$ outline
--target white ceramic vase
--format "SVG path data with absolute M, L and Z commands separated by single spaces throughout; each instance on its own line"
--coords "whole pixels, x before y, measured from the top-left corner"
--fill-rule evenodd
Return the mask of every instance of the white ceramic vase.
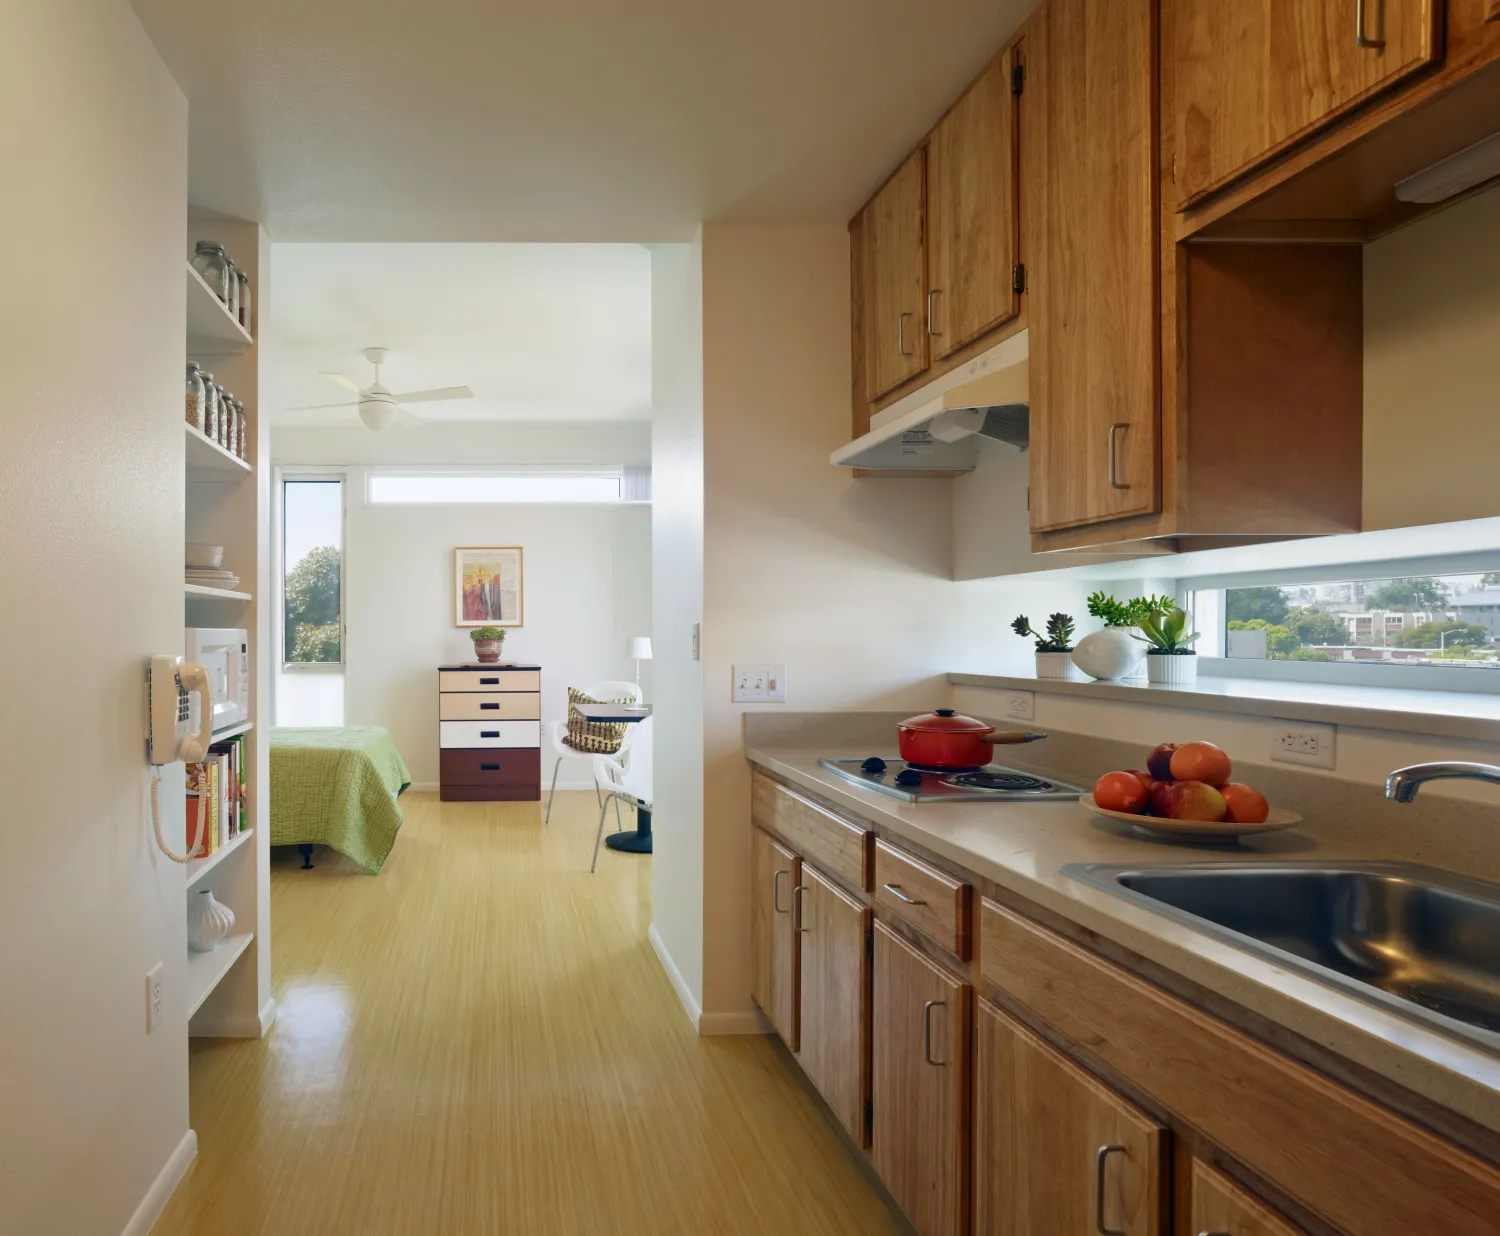
M 188 911 L 187 936 L 189 948 L 196 952 L 210 952 L 229 935 L 235 923 L 235 915 L 229 908 L 216 900 L 211 891 L 205 889 L 198 892 L 191 899 Z
M 1088 676 L 1100 680 L 1113 680 L 1140 676 L 1142 661 L 1145 655 L 1143 643 L 1132 636 L 1131 628 L 1107 627 L 1080 639 L 1072 654 L 1073 662 Z
M 1084 676 L 1073 661 L 1071 652 L 1035 652 L 1036 675 L 1037 679 L 1057 679 L 1073 681 L 1084 681 Z
M 1156 654 L 1148 653 L 1145 657 L 1148 681 L 1153 684 L 1174 685 L 1184 685 L 1196 683 L 1198 659 L 1196 654 Z

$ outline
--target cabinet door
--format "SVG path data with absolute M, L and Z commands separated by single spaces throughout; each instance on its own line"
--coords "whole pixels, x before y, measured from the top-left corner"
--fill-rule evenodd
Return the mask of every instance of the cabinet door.
M 1028 28 L 1028 105 L 1022 109 L 1023 190 L 1027 201 L 1031 409 L 1031 529 L 1040 532 L 1159 510 L 1160 451 L 1157 380 L 1159 360 L 1156 99 L 1155 83 L 1156 5 L 1104 3 L 1099 0 L 1047 0 Z
M 1178 0 L 1175 6 L 1176 188 L 1179 209 L 1267 161 L 1279 151 L 1312 134 L 1362 102 L 1423 70 L 1440 57 L 1441 0 L 1235 0 Z
M 863 210 L 860 246 L 864 267 L 861 281 L 868 399 L 875 399 L 928 368 L 929 356 L 925 321 L 926 299 L 925 223 L 926 148 L 918 148 Z
M 796 897 L 796 925 L 800 939 L 799 1063 L 835 1114 L 858 1143 L 864 1146 L 866 1137 L 864 1114 L 869 1082 L 870 967 L 866 944 L 871 912 L 838 890 L 817 870 L 804 864 Z
M 1208 1236 L 1307 1236 L 1303 1230 L 1290 1224 L 1243 1191 L 1225 1176 L 1198 1160 L 1194 1160 L 1192 1169 L 1191 1232 Z
M 1166 1131 L 1150 1118 L 983 999 L 976 1013 L 975 1148 L 975 1236 L 1091 1236 L 1102 1231 L 1117 1236 L 1164 1236 L 1167 1206 L 1164 1188 Z
M 1018 259 L 1018 182 L 1015 97 L 1011 91 L 1015 48 L 1006 48 L 952 108 L 933 132 L 928 149 L 928 299 L 924 325 L 935 357 L 944 357 L 1018 314 L 1020 298 L 1014 289 L 1014 269 Z
M 872 1072 L 873 1122 L 871 1156 L 878 1173 L 920 1236 L 960 1236 L 967 1231 L 970 988 L 899 940 L 883 923 L 875 922 L 873 943 Z
M 752 828 L 752 998 L 793 1052 L 798 1049 L 797 998 L 798 976 L 798 938 L 794 930 L 792 901 L 800 874 L 800 860 L 762 830 Z

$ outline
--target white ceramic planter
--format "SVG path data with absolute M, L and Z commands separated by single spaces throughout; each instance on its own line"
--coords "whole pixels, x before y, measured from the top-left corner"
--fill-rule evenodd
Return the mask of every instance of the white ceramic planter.
M 1141 676 L 1141 663 L 1145 656 L 1143 643 L 1132 636 L 1132 628 L 1108 627 L 1080 639 L 1072 654 L 1072 658 L 1077 667 L 1090 677 L 1099 680 L 1113 680 Z
M 1084 681 L 1085 677 L 1072 660 L 1072 654 L 1063 652 L 1035 652 L 1036 678 L 1041 679 L 1057 679 L 1073 681 Z
M 1153 684 L 1174 685 L 1184 685 L 1196 682 L 1198 662 L 1196 654 L 1177 655 L 1148 653 L 1145 658 L 1148 681 Z
M 210 890 L 201 890 L 191 898 L 188 912 L 187 937 L 189 948 L 196 952 L 210 952 L 230 934 L 235 922 L 235 915 L 229 908 L 216 900 Z

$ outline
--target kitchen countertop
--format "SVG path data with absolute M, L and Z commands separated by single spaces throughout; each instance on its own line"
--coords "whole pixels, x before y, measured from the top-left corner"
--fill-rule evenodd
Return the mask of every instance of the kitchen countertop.
M 1079 863 L 1237 862 L 1252 859 L 1421 862 L 1410 843 L 1401 845 L 1400 835 L 1375 833 L 1355 846 L 1343 836 L 1323 837 L 1305 829 L 1261 835 L 1234 849 L 1183 845 L 1138 837 L 1127 825 L 1102 818 L 1073 802 L 912 804 L 856 786 L 818 767 L 819 757 L 869 756 L 869 746 L 772 744 L 750 740 L 746 758 L 787 781 L 922 847 L 1361 1067 L 1500 1134 L 1500 1056 L 1399 1017 L 1062 873 L 1064 865 Z

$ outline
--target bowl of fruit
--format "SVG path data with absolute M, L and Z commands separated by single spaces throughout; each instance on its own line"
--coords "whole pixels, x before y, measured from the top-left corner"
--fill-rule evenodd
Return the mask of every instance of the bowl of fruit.
M 1097 814 L 1126 821 L 1146 835 L 1221 841 L 1293 827 L 1303 819 L 1295 812 L 1270 806 L 1264 795 L 1252 787 L 1232 780 L 1232 764 L 1227 754 L 1213 743 L 1200 741 L 1183 744 L 1163 743 L 1148 754 L 1146 768 L 1107 772 L 1096 781 L 1092 793 L 1081 796 L 1080 803 Z

